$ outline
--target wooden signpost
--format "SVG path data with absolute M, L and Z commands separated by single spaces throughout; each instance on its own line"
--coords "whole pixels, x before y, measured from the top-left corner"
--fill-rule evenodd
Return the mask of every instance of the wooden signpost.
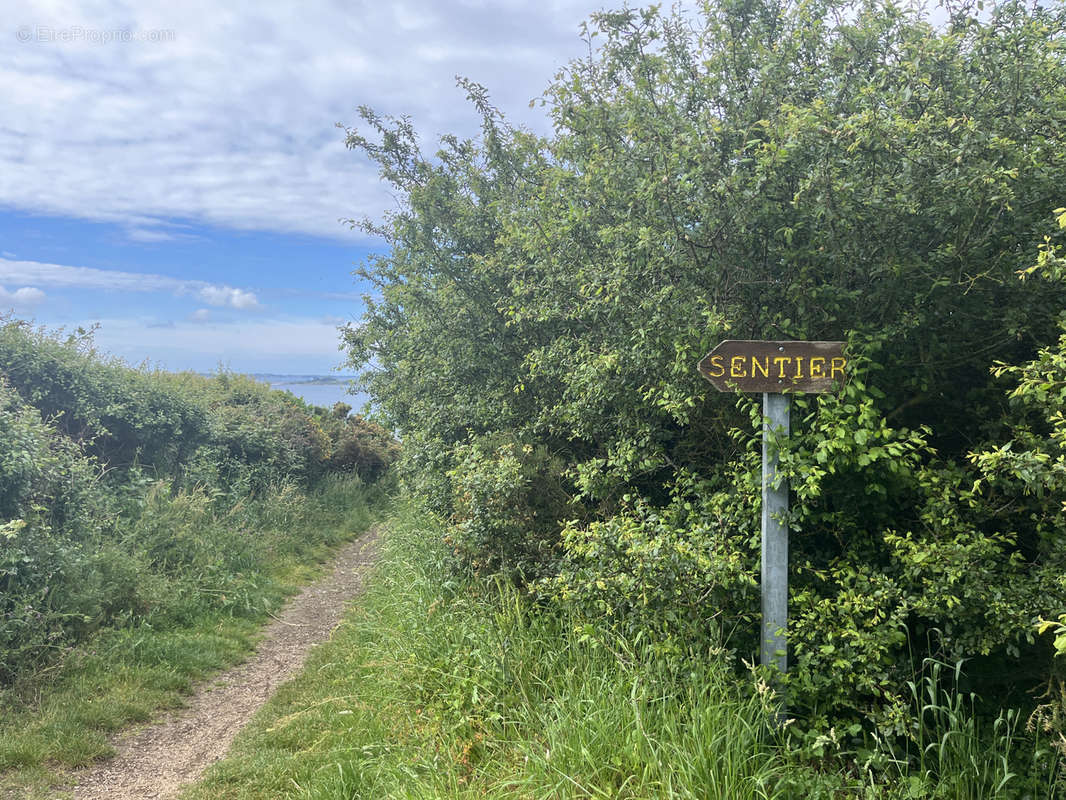
M 848 361 L 843 351 L 844 342 L 802 341 L 753 341 L 729 340 L 721 343 L 698 363 L 699 371 L 721 392 L 763 392 L 764 412 L 762 459 L 762 540 L 761 563 L 762 611 L 761 664 L 777 668 L 782 674 L 787 672 L 788 529 L 786 517 L 788 509 L 788 481 L 778 475 L 778 454 L 773 442 L 775 437 L 788 438 L 790 431 L 788 392 L 824 393 L 834 391 L 846 378 Z

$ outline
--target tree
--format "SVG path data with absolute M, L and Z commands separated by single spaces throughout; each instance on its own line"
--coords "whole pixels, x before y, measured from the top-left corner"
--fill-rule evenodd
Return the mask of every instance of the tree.
M 884 688 L 902 673 L 908 639 L 940 626 L 937 653 L 1015 653 L 1030 629 L 1018 621 L 1039 604 L 1066 601 L 1045 595 L 1022 539 L 989 513 L 971 513 L 967 453 L 1012 431 L 1009 400 L 988 370 L 995 361 L 1019 365 L 1056 340 L 1064 287 L 1015 279 L 1032 263 L 1033 243 L 1054 235 L 1047 211 L 1060 205 L 1066 178 L 1066 7 L 1005 2 L 976 15 L 973 7 L 950 8 L 948 23 L 937 29 L 921 11 L 881 2 L 725 0 L 690 18 L 647 10 L 597 14 L 586 31 L 590 55 L 564 68 L 542 97 L 555 131 L 545 140 L 507 126 L 479 86 L 465 84 L 484 124 L 479 141 L 446 138 L 434 158 L 419 153 L 411 122 L 362 113 L 376 138 L 349 131 L 348 144 L 375 159 L 404 202 L 402 210 L 371 230 L 392 247 L 362 270 L 379 290 L 360 325 L 346 331 L 350 360 L 393 423 L 403 430 L 409 465 L 437 475 L 462 461 L 465 485 L 481 485 L 470 454 L 500 451 L 467 443 L 504 435 L 517 444 L 540 447 L 566 464 L 564 490 L 580 499 L 581 517 L 557 547 L 536 548 L 559 574 L 596 579 L 626 563 L 647 576 L 669 546 L 709 547 L 708 537 L 727 537 L 717 549 L 755 569 L 739 513 L 749 514 L 747 438 L 728 435 L 733 428 L 748 429 L 749 406 L 709 390 L 694 363 L 723 338 L 847 339 L 862 370 L 848 387 L 800 415 L 792 460 L 804 533 L 795 550 L 796 596 L 805 603 L 807 632 L 796 632 L 811 667 L 833 670 L 828 632 L 857 631 L 857 678 L 849 684 L 799 686 L 809 700 L 893 720 L 900 698 Z M 1028 599 L 990 614 L 989 591 L 1025 583 Z M 460 531 L 476 509 L 437 480 L 440 507 L 461 510 Z M 671 595 L 707 596 L 706 569 L 671 571 L 694 578 Z M 969 575 L 957 596 L 937 584 Z M 951 613 L 965 622 L 945 633 L 941 622 Z M 752 610 L 738 592 L 734 616 Z

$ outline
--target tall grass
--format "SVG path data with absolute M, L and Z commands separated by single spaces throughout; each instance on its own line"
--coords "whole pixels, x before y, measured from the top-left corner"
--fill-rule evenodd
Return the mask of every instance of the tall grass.
M 338 783 L 324 793 L 308 791 L 308 797 L 360 797 L 404 796 L 449 797 L 760 798 L 773 797 L 774 757 L 769 742 L 768 716 L 754 693 L 743 697 L 713 658 L 682 673 L 662 667 L 622 642 L 597 637 L 550 614 L 532 613 L 527 600 L 509 585 L 453 584 L 443 569 L 419 568 L 428 548 L 423 534 L 409 524 L 398 526 L 389 540 L 389 563 L 407 567 L 384 577 L 378 588 L 390 596 L 390 627 L 384 635 L 376 631 L 376 659 L 392 664 L 379 684 L 391 698 L 405 700 L 435 735 L 431 749 L 423 750 L 423 769 L 414 783 L 406 765 L 387 766 L 380 758 L 360 755 L 339 764 Z
M 1037 731 L 1027 731 L 1018 709 L 1003 709 L 992 719 L 982 715 L 976 695 L 960 691 L 959 684 L 964 662 L 950 665 L 935 659 L 926 659 L 920 679 L 908 683 L 917 721 L 914 731 L 896 764 L 902 767 L 900 776 L 912 784 L 926 787 L 930 797 L 949 797 L 955 800 L 989 800 L 1008 797 L 1055 798 L 1058 758 L 1053 748 L 1041 741 Z
M 386 533 L 382 558 L 367 593 L 329 642 L 316 650 L 302 676 L 282 689 L 238 740 L 230 758 L 215 767 L 204 782 L 186 793 L 187 800 L 255 799 L 346 800 L 389 798 L 483 798 L 537 800 L 580 798 L 763 798 L 899 800 L 922 798 L 1055 798 L 1054 774 L 1047 770 L 1050 752 L 1035 748 L 1013 712 L 987 726 L 973 713 L 972 702 L 951 691 L 940 675 L 928 675 L 914 686 L 925 720 L 910 749 L 881 742 L 881 758 L 860 762 L 852 751 L 816 760 L 783 744 L 774 724 L 776 710 L 764 688 L 726 668 L 714 653 L 672 667 L 644 654 L 641 649 L 532 604 L 531 599 L 506 584 L 459 580 L 450 572 L 438 522 L 402 507 Z
M 507 585 L 469 583 L 452 579 L 436 543 L 438 533 L 410 511 L 395 520 L 385 542 L 383 561 L 362 606 L 314 657 L 301 680 L 281 693 L 238 745 L 236 758 L 218 768 L 190 797 L 417 798 L 769 798 L 781 796 L 773 787 L 781 762 L 770 739 L 769 714 L 757 693 L 741 691 L 712 658 L 685 671 L 667 669 L 622 643 L 591 635 L 550 614 L 533 613 L 528 599 Z

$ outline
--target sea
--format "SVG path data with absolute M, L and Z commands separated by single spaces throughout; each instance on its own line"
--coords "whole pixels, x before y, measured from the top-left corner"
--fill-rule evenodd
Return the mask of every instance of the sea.
M 349 394 L 350 376 L 322 375 L 297 375 L 253 374 L 252 377 L 259 381 L 267 383 L 273 388 L 290 392 L 310 404 L 327 408 L 331 408 L 335 403 L 342 402 L 352 406 L 353 413 L 359 413 L 370 398 L 364 393 Z

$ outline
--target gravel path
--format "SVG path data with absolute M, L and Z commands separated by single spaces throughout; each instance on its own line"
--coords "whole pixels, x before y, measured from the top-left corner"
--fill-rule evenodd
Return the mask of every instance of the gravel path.
M 278 687 L 299 670 L 312 646 L 329 638 L 340 621 L 348 601 L 361 590 L 365 573 L 377 555 L 378 533 L 374 529 L 339 552 L 331 575 L 314 584 L 292 599 L 265 630 L 265 637 L 249 660 L 221 674 L 197 688 L 182 709 L 145 728 L 120 736 L 114 743 L 117 753 L 111 760 L 74 774 L 73 796 L 77 800 L 135 800 L 175 798 L 182 788 L 198 779 L 207 767 L 224 757 L 234 737 Z

